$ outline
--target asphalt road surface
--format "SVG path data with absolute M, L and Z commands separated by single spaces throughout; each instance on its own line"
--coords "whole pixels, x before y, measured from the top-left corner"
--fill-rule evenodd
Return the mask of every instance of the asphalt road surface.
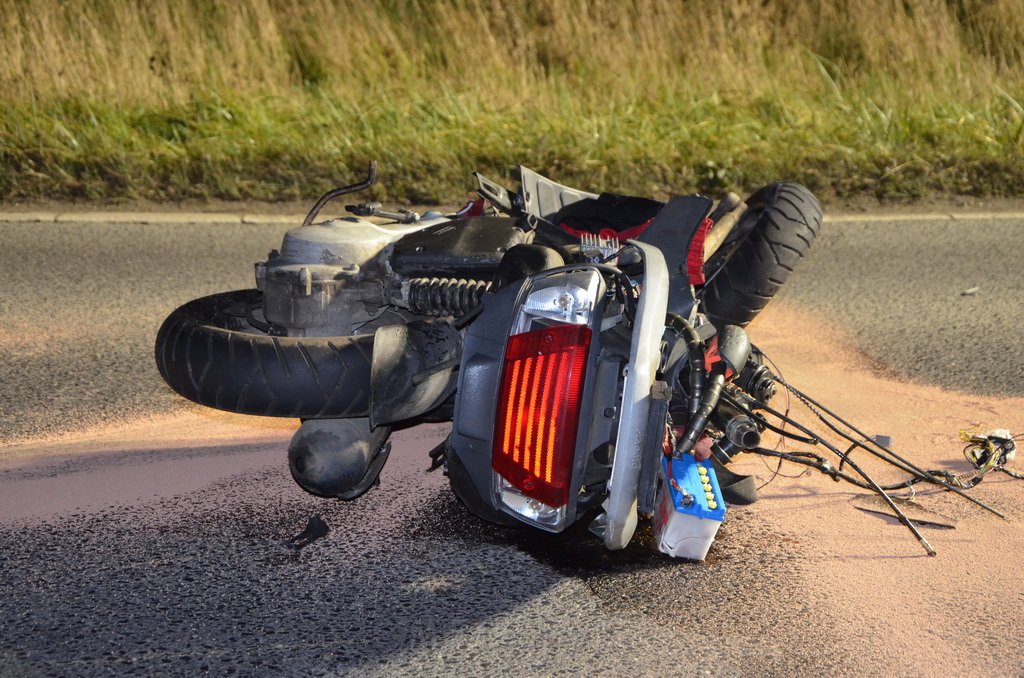
M 423 427 L 399 433 L 381 485 L 355 503 L 326 502 L 304 495 L 288 477 L 284 451 L 289 431 L 274 428 L 232 438 L 245 423 L 209 418 L 210 438 L 203 438 L 204 415 L 165 388 L 154 367 L 151 342 L 161 321 L 175 305 L 211 292 L 252 286 L 252 264 L 278 244 L 285 227 L 2 223 L 0 232 L 0 501 L 0 675 L 257 674 L 322 675 L 839 675 L 868 670 L 921 674 L 922 670 L 883 653 L 867 657 L 859 640 L 835 634 L 828 600 L 801 587 L 791 572 L 803 546 L 754 510 L 731 513 L 706 564 L 685 564 L 656 555 L 642 545 L 607 555 L 583 534 L 547 539 L 486 526 L 464 514 L 439 473 L 425 474 L 426 451 L 444 436 L 444 426 Z M 1014 221 L 833 224 L 783 296 L 847 327 L 866 356 L 898 376 L 986 394 L 1024 395 L 1023 349 L 1018 337 L 1024 231 Z M 316 515 L 330 532 L 300 549 L 288 543 Z M 87 438 L 46 438 L 121 421 L 125 429 Z M 199 428 L 155 433 L 137 425 L 163 418 Z
M 866 221 L 827 224 L 811 255 L 798 271 L 794 285 L 783 288 L 782 296 L 820 311 L 850 334 L 867 357 L 899 377 L 954 389 L 994 395 L 1024 395 L 1024 343 L 1020 335 L 1024 309 L 1024 217 L 989 219 Z

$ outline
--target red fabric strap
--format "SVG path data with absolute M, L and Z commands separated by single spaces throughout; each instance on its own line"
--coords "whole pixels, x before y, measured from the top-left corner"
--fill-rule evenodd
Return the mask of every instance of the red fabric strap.
M 710 218 L 705 218 L 697 230 L 690 243 L 686 260 L 687 274 L 690 284 L 695 285 L 701 285 L 705 283 L 704 263 L 703 258 L 705 240 L 714 223 Z

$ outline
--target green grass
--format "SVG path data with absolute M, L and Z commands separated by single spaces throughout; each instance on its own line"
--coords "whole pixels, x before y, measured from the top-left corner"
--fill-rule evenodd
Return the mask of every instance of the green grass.
M 940 192 L 1013 197 L 1024 190 L 1024 10 L 1015 2 L 850 2 L 842 12 L 821 0 L 786 3 L 786 10 L 755 3 L 673 3 L 666 0 L 626 3 L 555 0 L 539 9 L 529 3 L 314 1 L 302 5 L 250 0 L 229 7 L 188 0 L 159 0 L 134 10 L 115 1 L 0 0 L 0 88 L 13 94 L 0 101 L 0 199 L 306 199 L 361 176 L 369 159 L 381 161 L 378 198 L 423 203 L 455 201 L 469 189 L 472 169 L 510 182 L 519 163 L 580 187 L 652 195 L 751 188 L 779 178 L 801 181 L 825 197 L 862 195 L 901 200 Z

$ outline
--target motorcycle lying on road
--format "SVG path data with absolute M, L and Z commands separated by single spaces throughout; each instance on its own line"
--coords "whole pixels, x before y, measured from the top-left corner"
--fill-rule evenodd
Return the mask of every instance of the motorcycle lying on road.
M 718 201 L 694 193 L 667 200 L 590 193 L 558 184 L 524 167 L 516 192 L 476 174 L 479 198 L 457 213 L 385 211 L 378 202 L 347 205 L 348 217 L 316 221 L 328 201 L 369 188 L 377 178 L 373 162 L 364 181 L 327 192 L 267 260 L 255 264 L 256 288 L 195 299 L 169 314 L 156 338 L 156 359 L 161 376 L 177 393 L 202 405 L 240 413 L 302 419 L 287 452 L 290 471 L 300 487 L 317 496 L 354 500 L 379 482 L 393 429 L 423 422 L 451 421 L 451 434 L 430 456 L 446 470 L 453 491 L 470 512 L 490 522 L 527 525 L 556 534 L 584 519 L 610 550 L 628 545 L 640 519 L 652 516 L 660 550 L 675 556 L 703 559 L 729 502 L 752 501 L 752 488 L 725 487 L 723 466 L 737 451 L 757 448 L 766 421 L 752 413 L 771 399 L 777 384 L 744 329 L 780 288 L 813 243 L 823 219 L 819 203 L 805 187 L 774 182 L 742 201 L 732 193 Z

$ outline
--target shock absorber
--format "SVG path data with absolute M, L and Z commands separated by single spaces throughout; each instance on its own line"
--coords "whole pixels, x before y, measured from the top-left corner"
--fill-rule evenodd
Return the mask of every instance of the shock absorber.
M 491 282 L 483 280 L 452 278 L 416 278 L 402 282 L 394 303 L 421 315 L 450 316 L 463 315 L 479 305 L 481 296 L 490 289 Z

